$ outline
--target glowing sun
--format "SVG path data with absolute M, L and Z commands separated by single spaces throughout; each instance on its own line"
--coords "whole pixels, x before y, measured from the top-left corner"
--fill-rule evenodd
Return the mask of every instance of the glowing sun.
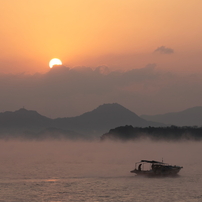
M 61 60 L 57 58 L 52 58 L 54 59 L 51 59 L 49 63 L 49 67 L 51 68 L 55 65 L 62 65 L 62 64 Z

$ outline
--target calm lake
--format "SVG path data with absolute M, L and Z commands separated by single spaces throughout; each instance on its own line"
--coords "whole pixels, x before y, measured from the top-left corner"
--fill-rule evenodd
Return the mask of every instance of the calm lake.
M 26 141 L 22 142 L 18 141 L 0 141 L 0 202 L 43 202 L 88 201 L 96 202 L 109 201 L 126 201 L 130 202 L 161 201 L 186 201 L 195 202 L 202 201 L 202 142 L 179 142 L 175 143 L 142 141 L 122 143 L 118 142 L 83 142 L 61 141 L 50 141 L 32 142 Z M 129 172 L 134 169 L 135 163 L 142 159 L 162 161 L 162 157 L 164 162 L 175 165 L 184 166 L 177 177 L 155 178 L 139 177 Z

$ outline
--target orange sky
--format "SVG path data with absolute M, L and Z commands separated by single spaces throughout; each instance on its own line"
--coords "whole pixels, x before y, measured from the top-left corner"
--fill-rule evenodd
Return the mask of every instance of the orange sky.
M 56 57 L 60 58 L 66 66 L 72 67 L 77 66 L 89 66 L 94 67 L 105 64 L 113 69 L 124 69 L 141 68 L 150 63 L 156 63 L 158 68 L 163 69 L 190 71 L 200 71 L 202 63 L 201 59 L 202 33 L 202 0 L 196 0 L 189 1 L 179 0 L 143 0 L 139 1 L 133 0 L 57 0 L 37 0 L 33 1 L 21 0 L 0 0 L 0 19 L 1 23 L 0 36 L 1 40 L 0 51 L 0 72 L 13 73 L 28 72 L 26 73 L 45 72 L 49 70 L 48 63 L 51 58 Z M 158 52 L 154 53 L 155 50 L 162 45 L 175 51 L 171 54 L 162 54 Z

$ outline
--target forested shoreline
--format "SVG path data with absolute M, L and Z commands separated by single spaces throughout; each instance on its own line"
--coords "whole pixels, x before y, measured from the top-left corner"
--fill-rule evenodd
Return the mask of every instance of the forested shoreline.
M 202 127 L 192 126 L 194 127 L 186 126 L 180 127 L 176 126 L 160 127 L 134 127 L 130 125 L 125 125 L 127 126 L 121 126 L 114 129 L 111 129 L 109 132 L 102 135 L 101 138 L 102 141 L 107 140 L 118 140 L 125 141 L 142 139 L 146 138 L 155 141 L 161 140 L 170 141 L 191 140 L 198 141 L 202 140 Z

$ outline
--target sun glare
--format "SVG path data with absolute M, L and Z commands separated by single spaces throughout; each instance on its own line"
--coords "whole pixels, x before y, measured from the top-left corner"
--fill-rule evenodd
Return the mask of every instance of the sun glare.
M 51 59 L 49 63 L 49 67 L 51 68 L 55 65 L 62 65 L 62 64 L 61 60 L 57 58 L 52 58 L 54 59 Z

